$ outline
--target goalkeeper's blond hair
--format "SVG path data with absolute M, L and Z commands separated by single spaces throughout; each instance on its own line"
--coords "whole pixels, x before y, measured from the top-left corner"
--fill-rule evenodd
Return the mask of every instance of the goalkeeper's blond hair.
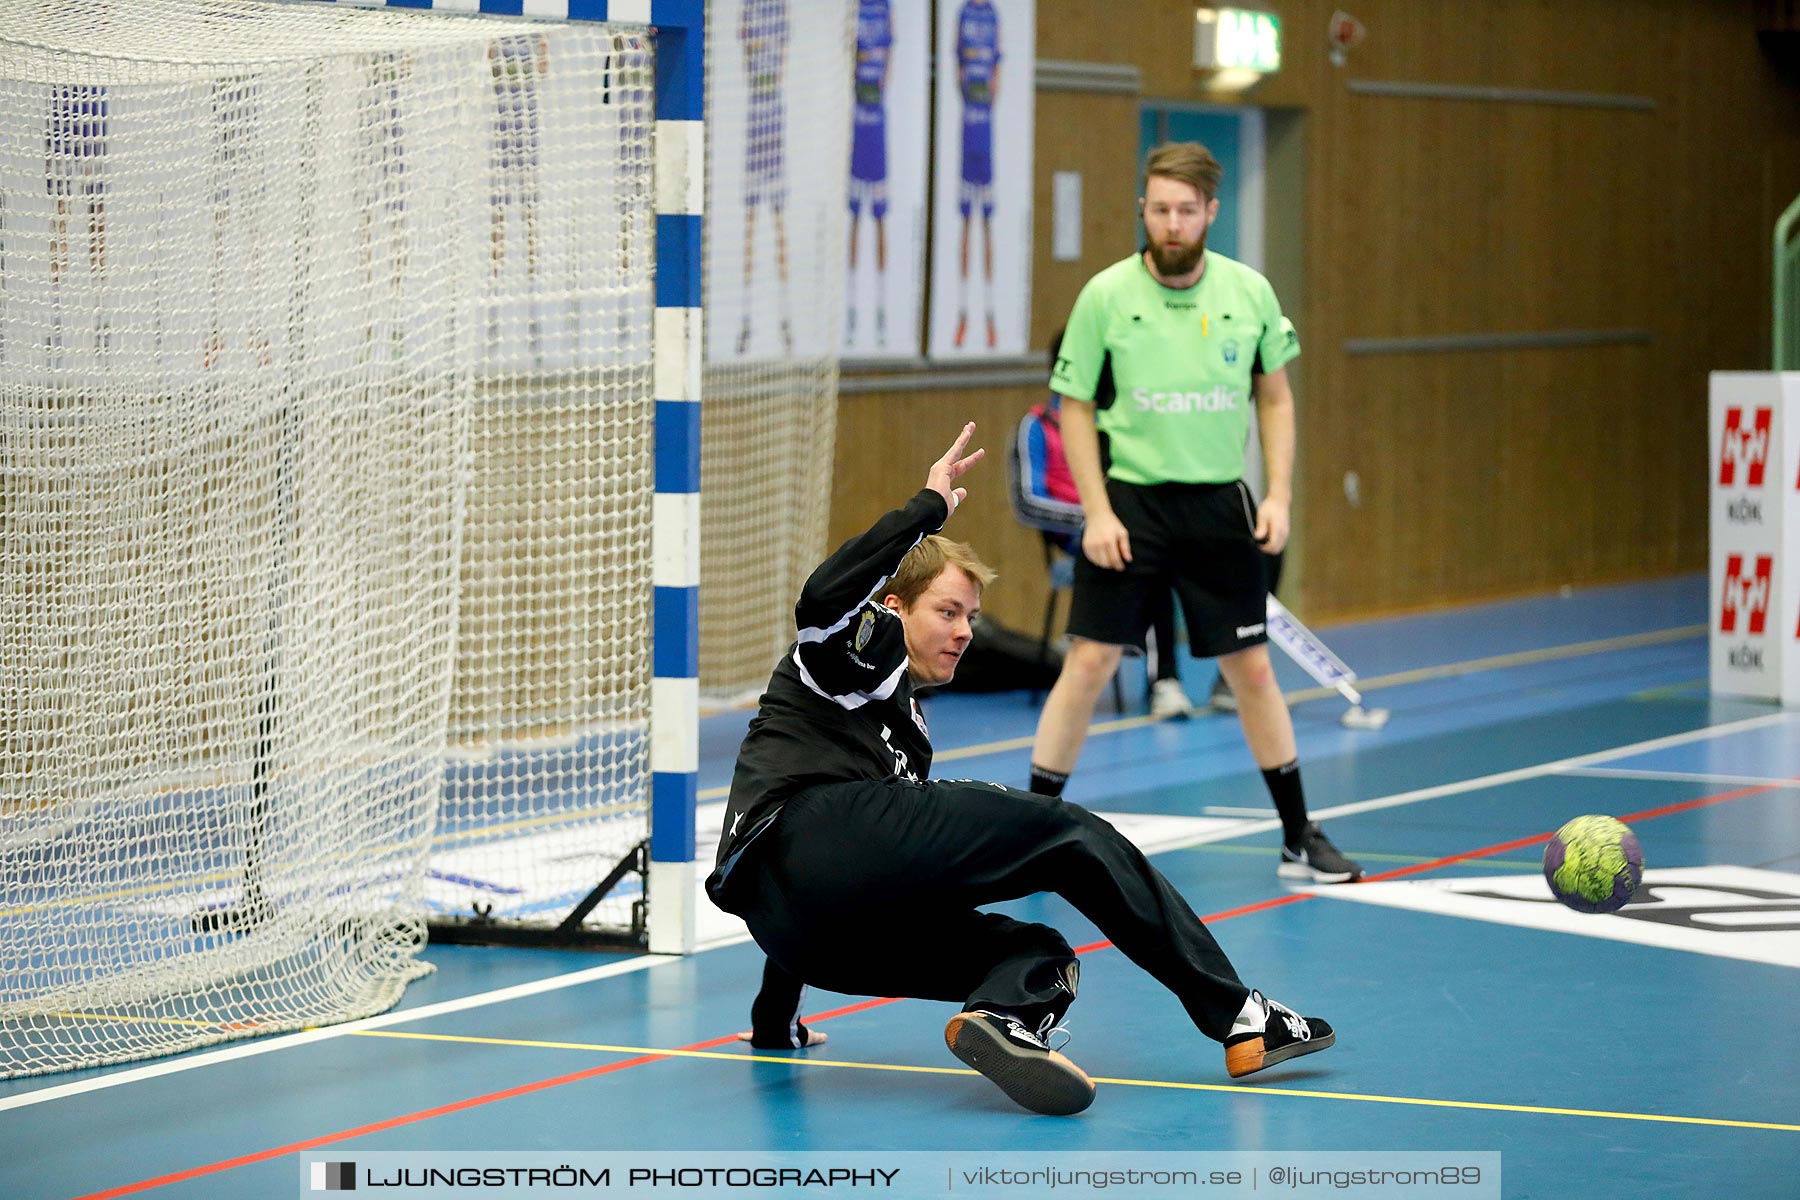
M 966 543 L 953 541 L 940 535 L 929 535 L 906 554 L 885 590 L 885 594 L 895 596 L 908 610 L 947 567 L 955 567 L 963 571 L 975 585 L 978 593 L 996 578 L 996 572 L 984 563 Z

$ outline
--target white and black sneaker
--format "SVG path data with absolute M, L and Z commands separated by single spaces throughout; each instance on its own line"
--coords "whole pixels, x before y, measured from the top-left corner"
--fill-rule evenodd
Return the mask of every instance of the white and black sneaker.
M 1335 1043 L 1335 1034 L 1331 1026 L 1321 1018 L 1301 1016 L 1285 1006 L 1269 1000 L 1257 991 L 1252 991 L 1244 1012 L 1240 1013 L 1225 1043 L 1226 1064 L 1230 1077 L 1239 1078 L 1295 1058 L 1327 1049 Z
M 1080 1068 L 1045 1043 L 1050 1030 L 1037 1034 L 1011 1015 L 982 1010 L 958 1013 L 945 1027 L 945 1040 L 952 1054 L 999 1086 L 1013 1101 L 1030 1110 L 1048 1115 L 1071 1115 L 1085 1110 L 1093 1101 L 1096 1086 Z
M 1185 719 L 1193 715 L 1194 707 L 1179 679 L 1167 678 L 1154 681 L 1150 690 L 1150 716 L 1160 719 Z
M 1278 872 L 1279 878 L 1326 884 L 1353 882 L 1362 879 L 1364 872 L 1362 866 L 1340 853 L 1324 834 L 1316 821 L 1307 825 L 1298 848 L 1283 846 Z

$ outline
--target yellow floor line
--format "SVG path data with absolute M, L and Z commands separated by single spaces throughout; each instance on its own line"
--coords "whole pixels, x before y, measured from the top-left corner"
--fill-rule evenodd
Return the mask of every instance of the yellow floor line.
M 1725 1119 L 1350 1093 L 1329 1092 L 1250 1085 L 1231 1085 L 1094 1077 L 1095 1084 L 1258 1095 L 1270 1095 L 1473 1110 L 1640 1121 L 1793 1132 L 1800 1132 L 1800 1125 Z M 662 1057 L 781 1063 L 792 1066 L 873 1070 L 948 1075 L 977 1075 L 969 1069 L 860 1062 L 759 1054 L 752 1052 L 702 1051 L 583 1043 L 428 1034 L 388 1030 L 371 1030 L 354 1033 L 359 1036 L 486 1045 L 573 1050 Z
M 0 919 L 10 919 L 56 909 L 84 907 L 116 901 L 190 892 L 197 886 L 224 883 L 239 878 L 236 874 L 219 871 L 205 875 L 164 881 L 139 886 L 59 899 L 49 904 L 37 904 L 11 909 L 0 909 Z
M 216 1029 L 225 1028 L 214 1022 L 192 1019 L 112 1013 L 59 1012 L 49 1015 L 57 1019 L 76 1021 L 113 1022 L 124 1024 L 145 1024 Z
M 1593 1110 L 1423 1098 L 1276 1088 L 1264 1086 L 1234 1086 L 1139 1080 L 1107 1079 L 1096 1077 L 1094 1081 L 1144 1087 L 1265 1094 L 1390 1104 L 1596 1118 L 1795 1132 L 1800 1132 L 1800 1125 L 1672 1115 Z

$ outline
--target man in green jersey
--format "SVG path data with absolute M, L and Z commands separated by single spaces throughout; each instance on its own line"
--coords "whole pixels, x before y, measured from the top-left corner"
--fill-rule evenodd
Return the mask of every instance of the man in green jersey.
M 1288 539 L 1295 421 L 1285 366 L 1299 354 L 1298 338 L 1267 280 L 1255 270 L 1204 248 L 1217 209 L 1222 167 L 1202 145 L 1176 142 L 1151 152 L 1141 206 L 1147 249 L 1104 269 L 1083 288 L 1070 315 L 1050 384 L 1064 398 L 1062 438 L 1086 517 L 1068 627 L 1074 641 L 1041 715 L 1032 753 L 1031 791 L 1059 796 L 1085 740 L 1095 702 L 1117 669 L 1124 646 L 1141 644 L 1152 600 L 1172 586 L 1182 602 L 1193 656 L 1215 658 L 1237 701 L 1250 752 L 1261 769 L 1284 829 L 1280 876 L 1317 883 L 1354 882 L 1363 870 L 1338 852 L 1306 812 L 1291 718 L 1269 663 L 1265 620 L 1267 585 L 1263 556 L 1279 553 Z M 1256 404 L 1268 493 L 1258 504 L 1242 481 L 1251 403 Z M 1109 461 L 1103 462 L 1099 432 L 1108 435 Z

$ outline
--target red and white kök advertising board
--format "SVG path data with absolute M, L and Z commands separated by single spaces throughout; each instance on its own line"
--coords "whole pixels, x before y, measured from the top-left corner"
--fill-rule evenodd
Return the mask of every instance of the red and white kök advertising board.
M 1710 376 L 1711 578 L 1710 682 L 1713 692 L 1774 700 L 1800 706 L 1800 372 L 1715 372 Z

